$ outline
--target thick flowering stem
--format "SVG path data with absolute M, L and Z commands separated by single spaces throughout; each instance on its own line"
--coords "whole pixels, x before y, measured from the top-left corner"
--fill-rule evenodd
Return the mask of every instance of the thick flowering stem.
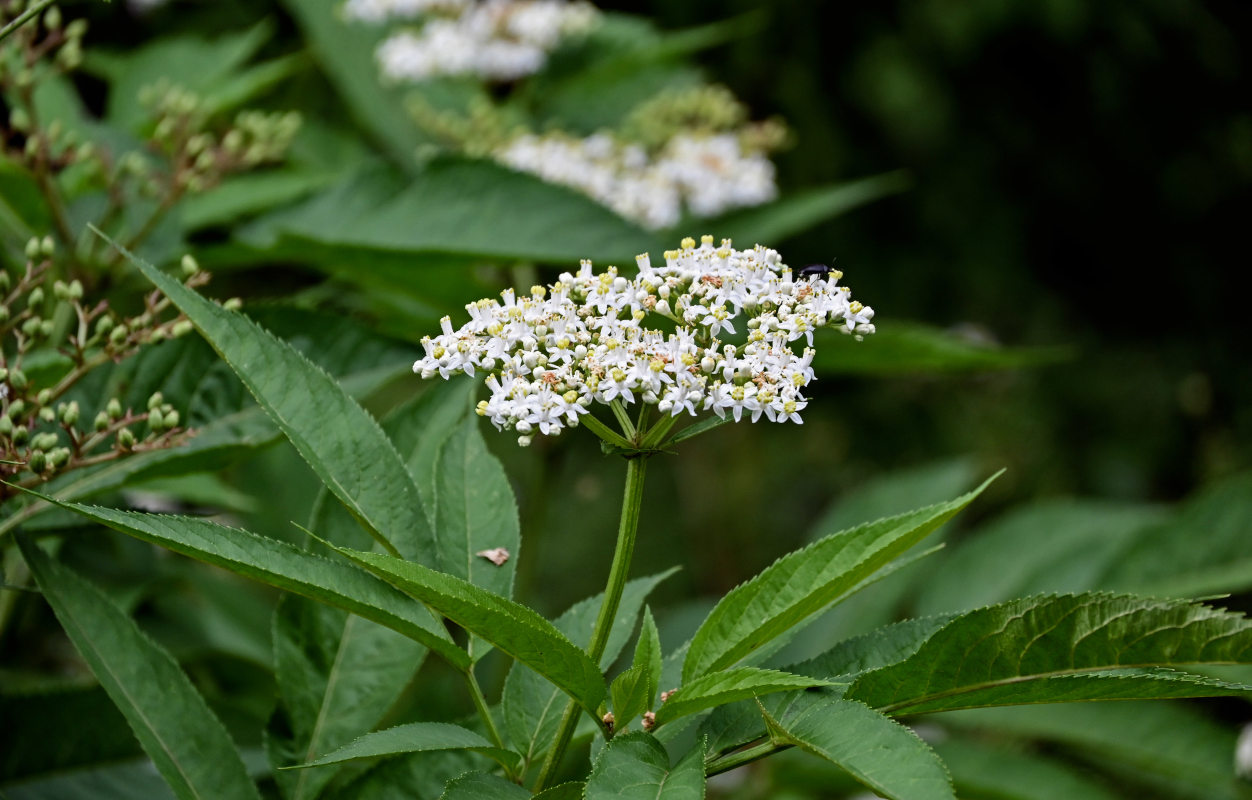
M 604 596 L 587 651 L 592 660 L 598 664 L 604 654 L 630 570 L 642 501 L 647 454 L 640 454 L 627 459 L 627 473 L 617 541 Z M 571 700 L 562 717 L 558 733 L 549 751 L 532 791 L 539 792 L 553 777 L 575 731 L 580 714 L 578 704 Z

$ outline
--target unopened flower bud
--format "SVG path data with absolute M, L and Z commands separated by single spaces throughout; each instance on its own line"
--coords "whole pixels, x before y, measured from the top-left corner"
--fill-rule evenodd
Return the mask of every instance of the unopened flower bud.
M 38 333 L 42 337 L 46 338 L 51 336 L 54 331 L 55 327 L 53 320 L 42 320 L 40 324 Z
M 30 452 L 28 463 L 27 465 L 30 470 L 38 474 L 44 472 L 47 466 L 46 454 L 41 450 L 36 449 Z
M 39 257 L 40 251 L 40 243 L 38 237 L 33 237 L 26 242 L 25 249 L 25 254 L 28 260 L 33 260 Z
M 159 408 L 164 401 L 163 394 L 159 391 L 152 394 L 148 400 L 147 405 L 148 410 L 151 411 Z
M 163 424 L 166 429 L 172 429 L 178 427 L 180 420 L 180 413 L 176 410 L 171 410 L 163 415 Z
M 644 713 L 642 720 L 642 726 L 645 731 L 650 731 L 656 726 L 655 717 L 655 713 L 651 711 L 648 711 Z
M 80 280 L 75 279 L 70 282 L 68 289 L 69 300 L 78 300 L 82 299 L 84 292 L 83 286 Z
M 9 383 L 12 388 L 19 391 L 25 389 L 28 384 L 28 380 L 24 373 L 19 369 L 11 369 L 9 377 Z
M 60 417 L 63 424 L 67 426 L 72 426 L 78 423 L 80 415 L 80 408 L 77 401 L 72 401 L 60 408 Z
M 1 267 L 0 268 L 0 291 L 7 292 L 11 287 L 11 278 L 8 272 Z
M 36 403 L 41 406 L 45 405 L 52 399 L 52 393 L 51 389 L 41 389 L 36 396 Z
M 0 417 L 0 436 L 7 437 L 11 435 L 14 429 L 14 425 L 12 420 L 7 414 Z
M 135 437 L 129 428 L 122 428 L 117 435 L 117 445 L 124 450 L 129 450 L 133 448 L 135 444 Z
M 40 252 L 43 256 L 48 257 L 52 256 L 55 253 L 56 245 L 55 241 L 52 236 L 47 235 L 40 241 Z
M 109 335 L 110 342 L 116 345 L 123 343 L 129 337 L 129 329 L 124 325 L 118 325 L 117 327 L 113 328 Z
M 48 459 L 50 466 L 54 469 L 60 469 L 68 463 L 72 454 L 70 449 L 65 447 L 59 447 L 49 452 Z
M 171 328 L 171 333 L 173 337 L 181 337 L 190 333 L 194 330 L 194 326 L 189 320 L 183 319 L 175 322 Z
M 96 416 L 93 423 L 93 427 L 96 432 L 101 432 L 108 428 L 110 421 L 108 414 L 102 410 Z
M 118 398 L 112 398 L 107 402 L 105 411 L 111 420 L 116 420 L 121 418 L 122 414 L 122 407 Z
M 182 272 L 185 277 L 190 277 L 199 272 L 200 268 L 196 259 L 190 254 L 185 254 L 182 258 L 180 264 Z
M 56 412 L 50 407 L 44 407 L 39 409 L 38 416 L 44 422 L 50 423 L 56 421 Z
M 223 307 L 227 310 L 234 311 L 241 309 L 242 305 L 242 300 L 236 296 L 228 299 L 223 303 Z
M 27 319 L 23 324 L 21 329 L 23 334 L 29 337 L 36 337 L 39 333 L 42 320 L 39 316 L 34 316 Z
M 28 294 L 27 306 L 30 307 L 40 306 L 44 302 L 45 296 L 44 290 L 40 287 L 36 287 Z
M 57 446 L 58 442 L 58 436 L 54 433 L 49 433 L 45 432 L 36 435 L 32 438 L 31 443 L 32 448 L 47 451 Z
M 106 314 L 98 319 L 95 327 L 96 335 L 103 335 L 108 333 L 113 327 L 115 323 L 114 319 Z
M 26 403 L 19 398 L 11 402 L 6 415 L 18 420 L 23 417 L 26 411 Z
M 23 425 L 19 425 L 14 428 L 12 435 L 12 440 L 15 446 L 24 446 L 29 439 L 30 433 L 28 428 Z

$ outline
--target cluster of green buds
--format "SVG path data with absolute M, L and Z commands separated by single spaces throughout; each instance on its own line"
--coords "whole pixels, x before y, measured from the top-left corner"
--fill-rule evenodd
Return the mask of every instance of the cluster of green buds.
M 652 151 L 660 149 L 675 136 L 682 134 L 708 134 L 735 132 L 746 150 L 772 152 L 782 147 L 787 137 L 787 128 L 780 120 L 770 119 L 758 122 L 749 122 L 749 110 L 728 88 L 718 85 L 701 85 L 696 87 L 668 89 L 636 107 L 623 122 L 619 135 L 626 140 L 640 144 Z
M 214 130 L 212 104 L 193 92 L 163 80 L 140 91 L 140 99 L 152 116 L 151 142 L 153 146 L 170 164 L 169 178 L 175 191 L 195 193 L 213 187 L 226 175 L 282 160 L 302 123 L 298 112 L 264 112 L 249 110 L 239 112 L 225 130 Z M 127 165 L 134 171 L 142 172 L 145 165 L 140 161 Z
M 463 111 L 437 107 L 421 94 L 415 94 L 405 101 L 409 115 L 420 128 L 445 145 L 474 157 L 486 157 L 512 139 L 527 132 L 526 125 L 507 108 L 494 103 L 485 95 L 472 97 Z
M 35 20 L 16 29 L 0 46 L 0 87 L 10 106 L 7 129 L 2 131 L 4 149 L 29 166 L 57 171 L 79 159 L 82 146 L 74 131 L 66 130 L 58 121 L 41 125 L 34 102 L 34 94 L 38 85 L 49 77 L 75 70 L 83 60 L 82 41 L 87 29 L 86 20 L 77 19 L 65 24 L 59 6 L 51 5 Z M 0 0 L 0 24 L 15 20 L 35 3 L 24 0 Z
M 189 435 L 177 410 L 157 392 L 143 409 L 124 408 L 121 398 L 87 398 L 72 391 L 89 372 L 103 365 L 125 359 L 146 346 L 192 332 L 192 324 L 173 309 L 169 300 L 157 291 L 144 296 L 141 311 L 132 315 L 117 314 L 106 301 L 89 302 L 79 281 L 56 280 L 47 286 L 57 246 L 50 236 L 28 242 L 24 269 L 16 273 L 0 267 L 0 479 L 24 487 L 35 486 L 59 474 L 139 452 L 177 445 Z M 202 287 L 209 277 L 189 255 L 184 257 L 180 266 L 185 285 Z M 17 490 L 0 484 L 0 502 Z

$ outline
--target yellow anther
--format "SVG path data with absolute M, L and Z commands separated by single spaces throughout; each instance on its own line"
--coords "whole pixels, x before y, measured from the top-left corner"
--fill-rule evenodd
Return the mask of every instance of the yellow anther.
M 849 306 L 849 311 L 854 314 L 860 313 L 865 307 L 858 301 L 852 301 Z
M 704 234 L 701 238 L 701 243 L 705 245 L 712 245 L 714 241 L 714 237 L 710 234 Z
M 695 248 L 695 242 L 694 238 L 690 237 L 685 237 L 680 241 L 680 245 L 682 249 L 687 250 Z

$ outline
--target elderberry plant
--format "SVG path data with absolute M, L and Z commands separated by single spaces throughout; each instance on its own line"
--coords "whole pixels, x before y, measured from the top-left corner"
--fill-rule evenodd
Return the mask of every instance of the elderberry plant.
M 1106 592 L 1039 595 L 895 623 L 855 638 L 816 642 L 817 657 L 787 662 L 783 653 L 823 611 L 930 552 L 909 552 L 975 499 L 990 482 L 948 501 L 839 530 L 785 556 L 721 597 L 683 645 L 664 647 L 645 597 L 667 574 L 630 579 L 649 462 L 725 419 L 773 419 L 795 422 L 808 365 L 796 350 L 814 328 L 836 326 L 853 336 L 873 333 L 872 312 L 851 300 L 829 268 L 788 269 L 780 254 L 764 247 L 742 250 L 685 240 L 658 268 L 640 256 L 636 274 L 582 267 L 543 290 L 469 305 L 471 323 L 428 340 L 418 371 L 449 379 L 378 423 L 327 374 L 244 316 L 211 302 L 145 262 L 132 261 L 182 312 L 233 369 L 342 507 L 319 503 L 303 547 L 199 517 L 145 514 L 41 497 L 86 519 L 288 591 L 273 628 L 278 672 L 313 680 L 311 687 L 284 684 L 265 739 L 274 781 L 283 797 L 368 797 L 390 790 L 450 800 L 655 797 L 670 800 L 705 797 L 707 778 L 791 749 L 834 764 L 879 796 L 896 800 L 953 800 L 956 792 L 940 755 L 900 719 L 961 709 L 1038 703 L 1240 695 L 1246 685 L 1182 670 L 1188 664 L 1252 664 L 1252 621 L 1203 603 Z M 494 396 L 476 406 L 482 415 L 523 435 L 586 427 L 626 463 L 622 513 L 604 590 L 551 621 L 512 597 L 515 565 L 525 554 L 507 480 L 486 449 L 462 373 L 482 371 Z M 256 789 L 222 726 L 169 657 L 85 582 L 23 535 L 17 542 L 41 590 L 170 785 L 184 796 L 255 797 Z M 472 715 L 453 722 L 409 719 L 386 724 L 387 709 L 430 655 L 460 677 Z M 478 679 L 493 652 L 509 671 L 498 692 Z M 672 425 L 694 411 L 708 416 L 675 433 Z M 685 394 L 661 408 L 674 385 Z M 616 665 L 632 636 L 633 656 Z M 369 672 L 362 682 L 343 663 Z M 607 405 L 614 422 L 594 416 Z M 310 708 L 305 687 L 322 699 Z

